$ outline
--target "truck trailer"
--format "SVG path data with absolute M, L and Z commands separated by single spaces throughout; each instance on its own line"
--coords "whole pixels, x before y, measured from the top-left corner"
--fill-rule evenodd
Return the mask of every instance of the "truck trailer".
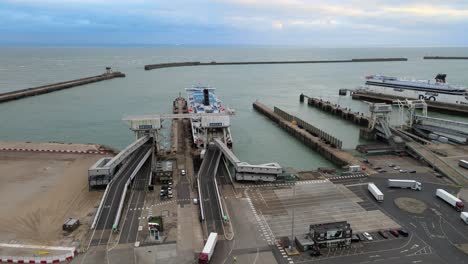
M 462 212 L 461 211 L 463 210 L 464 206 L 464 205 L 463 201 L 453 195 L 442 189 L 437 189 L 436 192 L 436 196 L 443 200 L 447 203 L 449 204 L 456 209 L 456 211 Z
M 395 179 L 388 179 L 388 187 L 393 188 L 406 188 L 414 190 L 418 190 L 421 191 L 422 189 L 422 185 L 421 183 L 414 180 Z
M 468 212 L 461 212 L 460 217 L 464 222 L 466 224 L 468 224 Z
M 383 194 L 374 183 L 369 183 L 368 185 L 368 189 L 370 193 L 374 196 L 376 200 L 380 202 L 384 200 L 384 196 Z
M 200 264 L 208 264 L 212 256 L 217 243 L 218 235 L 217 233 L 211 232 L 208 238 L 202 251 L 199 255 L 198 262 Z

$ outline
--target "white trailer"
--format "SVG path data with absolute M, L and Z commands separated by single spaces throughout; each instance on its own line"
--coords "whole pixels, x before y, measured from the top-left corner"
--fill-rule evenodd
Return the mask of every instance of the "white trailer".
M 464 160 L 459 160 L 459 166 L 464 168 L 467 169 L 468 169 L 468 161 Z
M 384 196 L 383 194 L 374 183 L 369 183 L 368 185 L 368 189 L 370 193 L 374 196 L 377 201 L 382 202 L 384 200 Z
M 467 225 L 468 223 L 468 212 L 461 212 L 460 217 Z
M 463 201 L 444 190 L 442 189 L 437 189 L 436 192 L 436 196 L 443 200 L 447 203 L 451 205 L 453 207 L 458 211 L 460 212 L 463 210 L 464 206 L 464 205 Z
M 201 264 L 208 264 L 212 256 L 217 243 L 218 235 L 217 233 L 211 232 L 208 238 L 202 251 L 199 256 L 198 263 Z
M 388 179 L 388 187 L 393 188 L 407 188 L 409 189 L 422 191 L 422 185 L 421 183 L 414 180 L 396 179 Z

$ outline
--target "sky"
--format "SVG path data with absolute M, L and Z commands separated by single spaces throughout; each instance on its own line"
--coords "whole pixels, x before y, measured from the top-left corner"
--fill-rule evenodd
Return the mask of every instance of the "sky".
M 108 0 L 0 0 L 0 45 L 299 45 L 324 47 L 339 46 L 468 46 L 468 0 L 316 0 Z

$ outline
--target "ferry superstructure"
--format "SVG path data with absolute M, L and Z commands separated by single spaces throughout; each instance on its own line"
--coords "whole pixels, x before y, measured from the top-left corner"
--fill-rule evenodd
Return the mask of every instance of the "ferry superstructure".
M 222 113 L 230 114 L 233 110 L 223 106 L 221 101 L 217 97 L 215 93 L 216 88 L 210 87 L 194 87 L 192 88 L 186 88 L 188 108 L 188 113 L 224 114 Z M 208 139 L 207 131 L 209 131 L 211 137 L 215 137 L 224 138 L 226 145 L 230 148 L 232 148 L 232 137 L 229 125 L 229 121 L 225 122 L 228 124 L 219 124 L 219 128 L 217 127 L 217 123 L 210 123 L 209 129 L 206 125 L 203 125 L 201 117 L 193 117 L 191 121 L 192 134 L 193 138 L 193 143 L 199 147 L 204 147 L 206 142 Z
M 467 88 L 463 86 L 451 85 L 445 82 L 446 74 L 438 74 L 435 79 L 435 81 L 425 80 L 407 80 L 380 75 L 374 75 L 366 76 L 365 89 L 370 92 L 412 99 L 422 99 L 428 101 L 434 101 L 444 103 L 468 106 L 468 92 Z

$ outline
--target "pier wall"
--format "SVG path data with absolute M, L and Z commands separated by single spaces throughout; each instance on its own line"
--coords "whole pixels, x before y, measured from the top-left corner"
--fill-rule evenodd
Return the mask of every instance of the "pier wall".
M 447 60 L 468 60 L 468 57 L 454 56 L 424 56 L 424 59 L 430 59 Z
M 4 93 L 0 93 L 0 103 L 24 98 L 52 92 L 70 88 L 87 84 L 120 77 L 125 77 L 125 74 L 118 72 L 113 72 L 111 73 L 107 73 L 100 75 L 84 78 L 63 82 L 56 83 L 37 87 L 18 90 Z
M 308 97 L 302 94 L 301 93 L 300 98 L 301 102 L 303 102 L 305 97 L 307 97 L 307 103 L 308 105 L 329 113 L 330 113 L 343 119 L 363 127 L 367 127 L 370 125 L 371 121 L 370 117 L 362 115 L 364 113 L 354 112 L 347 108 L 342 108 L 336 104 L 332 104 L 331 102 L 316 98 Z
M 267 117 L 277 124 L 283 129 L 295 137 L 306 145 L 314 150 L 330 161 L 338 166 L 352 165 L 361 164 L 358 158 L 355 157 L 349 153 L 333 147 L 323 141 L 318 137 L 314 136 L 308 132 L 304 129 L 302 129 L 288 121 L 283 118 L 272 110 L 266 106 L 258 102 L 253 102 L 253 108 Z
M 464 115 L 468 115 L 468 106 L 450 104 L 433 101 L 425 100 L 426 103 L 429 109 L 434 111 L 447 113 Z M 375 93 L 364 91 L 356 91 L 351 94 L 353 99 L 360 100 L 377 101 L 391 103 L 397 99 L 404 100 L 408 98 L 394 96 Z
M 372 62 L 386 62 L 405 61 L 409 60 L 406 58 L 364 58 L 360 59 L 338 60 L 321 60 L 289 61 L 254 61 L 232 62 L 218 62 L 214 61 L 210 62 L 201 62 L 197 61 L 187 62 L 162 63 L 158 64 L 153 64 L 145 65 L 143 69 L 148 70 L 173 67 L 198 66 L 204 66 L 227 65 L 243 65 L 266 64 L 300 64 L 323 63 L 349 63 Z

